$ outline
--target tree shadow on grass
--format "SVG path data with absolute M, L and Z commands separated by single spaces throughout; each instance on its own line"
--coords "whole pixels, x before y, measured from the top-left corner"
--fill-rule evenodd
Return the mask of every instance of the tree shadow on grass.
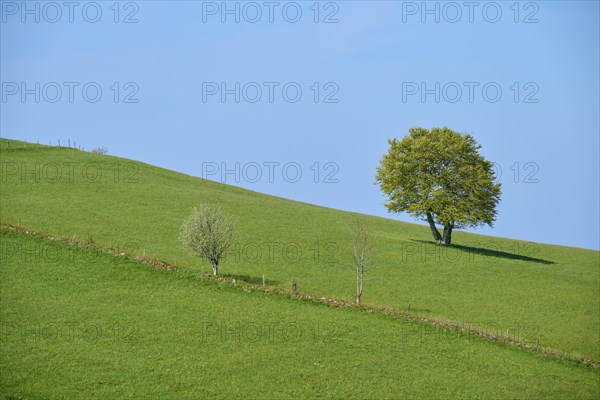
M 521 254 L 502 250 L 500 246 L 492 245 L 488 243 L 469 243 L 469 245 L 453 244 L 448 248 L 440 247 L 441 250 L 447 249 L 449 251 L 456 249 L 469 253 L 469 259 L 474 259 L 474 255 L 492 258 L 501 258 L 518 261 L 534 262 L 548 265 L 555 264 L 555 262 L 539 258 L 532 256 L 539 252 L 539 246 L 537 243 L 529 242 L 514 242 L 518 244 L 516 248 Z M 431 241 L 411 239 L 413 241 L 438 247 L 435 243 Z
M 234 278 L 237 280 L 245 282 L 250 284 L 257 285 L 262 285 L 263 281 L 262 277 L 257 277 L 246 275 L 224 274 L 220 275 L 224 277 L 230 279 Z M 266 286 L 276 286 L 279 282 L 271 279 L 265 278 L 265 282 L 264 282 Z

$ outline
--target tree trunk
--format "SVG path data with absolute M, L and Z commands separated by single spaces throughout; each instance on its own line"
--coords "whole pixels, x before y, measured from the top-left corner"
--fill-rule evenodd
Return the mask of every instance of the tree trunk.
M 213 276 L 216 277 L 218 276 L 218 265 L 217 263 L 213 263 L 212 267 L 213 271 Z
M 443 236 L 442 245 L 445 246 L 450 246 L 451 242 L 451 236 L 454 225 L 455 224 L 451 223 L 444 226 Z
M 362 293 L 362 287 L 363 277 L 361 273 L 360 273 L 358 274 L 357 275 L 357 287 L 356 304 L 360 306 L 360 302 Z
M 443 240 L 443 239 L 435 225 L 435 222 L 431 213 L 427 213 L 426 215 L 427 217 L 427 221 L 429 224 L 432 233 L 435 240 L 436 240 L 437 244 L 442 244 Z

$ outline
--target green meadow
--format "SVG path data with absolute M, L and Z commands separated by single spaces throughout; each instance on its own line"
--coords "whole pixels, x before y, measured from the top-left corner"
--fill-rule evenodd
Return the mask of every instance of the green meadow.
M 479 339 L 470 335 L 458 335 L 354 308 L 339 308 L 252 290 L 245 291 L 230 284 L 196 279 L 193 275 L 162 271 L 128 258 L 102 254 L 63 243 L 41 239 L 2 229 L 1 236 L 5 250 L 2 259 L 1 308 L 2 314 L 1 391 L 8 398 L 242 398 L 593 398 L 599 389 L 597 370 L 576 362 L 552 360 L 527 351 Z M 25 247 L 27 252 L 13 251 Z
M 434 245 L 428 227 L 306 204 L 209 181 L 130 160 L 76 150 L 0 139 L 0 222 L 52 236 L 84 241 L 128 256 L 92 253 L 71 243 L 22 234 L 18 230 L 2 228 L 0 306 L 2 327 L 1 392 L 8 398 L 140 397 L 345 398 L 451 397 L 456 398 L 595 398 L 600 392 L 598 369 L 569 359 L 600 361 L 600 252 L 457 232 L 449 250 Z M 238 242 L 219 268 L 222 275 L 237 284 L 198 278 L 211 268 L 182 247 L 178 240 L 179 228 L 192 208 L 202 203 L 217 205 L 237 220 Z M 374 237 L 377 268 L 369 273 L 362 300 L 365 307 L 336 307 L 259 290 L 264 286 L 288 291 L 293 279 L 302 294 L 352 302 L 356 283 L 352 268 L 350 225 L 358 220 L 367 224 Z M 441 329 L 426 323 L 410 321 L 413 317 L 482 328 L 493 334 L 536 345 L 555 355 L 550 357 L 510 345 Z M 177 267 L 177 271 L 164 271 L 132 259 L 134 255 L 155 258 Z M 394 310 L 412 318 L 393 318 L 378 310 Z

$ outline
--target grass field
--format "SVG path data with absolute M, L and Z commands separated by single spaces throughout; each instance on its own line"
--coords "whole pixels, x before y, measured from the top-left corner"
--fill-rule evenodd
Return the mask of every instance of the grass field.
M 419 315 L 494 327 L 504 332 L 517 332 L 542 345 L 600 361 L 599 317 L 600 253 L 596 251 L 524 242 L 458 232 L 454 236 L 455 247 L 447 250 L 433 245 L 428 228 L 412 224 L 329 209 L 270 196 L 185 175 L 129 160 L 71 149 L 36 145 L 2 139 L 0 145 L 2 161 L 0 222 L 20 225 L 46 233 L 80 239 L 91 238 L 100 245 L 118 247 L 130 253 L 154 256 L 188 270 L 210 271 L 209 265 L 198 260 L 178 242 L 178 229 L 191 208 L 201 203 L 217 204 L 238 219 L 239 243 L 221 266 L 221 273 L 260 284 L 264 273 L 268 284 L 285 288 L 295 279 L 301 292 L 349 300 L 353 298 L 354 278 L 351 268 L 350 224 L 355 221 L 366 222 L 375 236 L 378 268 L 374 270 L 365 285 L 364 304 L 406 310 Z
M 593 398 L 599 391 L 598 370 L 575 362 L 552 360 L 530 352 L 466 335 L 450 334 L 416 323 L 411 323 L 354 308 L 335 308 L 309 301 L 303 301 L 257 291 L 244 291 L 230 284 L 196 279 L 193 274 L 165 272 L 128 258 L 96 253 L 89 249 L 31 236 L 2 228 L 1 299 L 2 333 L 0 385 L 5 398 L 191 398 Z
M 219 205 L 238 220 L 239 241 L 219 270 L 223 275 L 261 286 L 264 275 L 267 285 L 288 290 L 293 279 L 302 293 L 352 301 L 354 286 L 351 258 L 350 224 L 358 220 L 367 223 L 375 238 L 377 266 L 366 283 L 363 301 L 368 308 L 387 308 L 417 316 L 477 327 L 598 363 L 600 359 L 600 252 L 456 232 L 450 250 L 433 245 L 427 227 L 299 203 L 201 179 L 122 158 L 0 139 L 0 223 L 20 226 L 54 236 L 93 241 L 97 246 L 165 261 L 178 266 L 178 273 L 155 271 L 142 264 L 105 255 L 99 260 L 93 257 L 64 264 L 53 259 L 50 243 L 4 231 L 1 245 L 2 257 L 1 318 L 9 334 L 3 336 L 2 393 L 29 393 L 34 397 L 73 397 L 81 388 L 62 383 L 60 377 L 83 373 L 82 382 L 101 396 L 114 396 L 112 383 L 126 394 L 125 380 L 135 380 L 141 389 L 172 396 L 202 389 L 206 395 L 247 396 L 363 397 L 433 396 L 474 397 L 589 397 L 600 390 L 597 369 L 556 360 L 481 339 L 449 340 L 436 328 L 355 309 L 337 309 L 264 293 L 246 293 L 222 283 L 197 280 L 198 272 L 210 272 L 209 265 L 198 260 L 178 243 L 178 229 L 192 207 L 205 203 Z M 127 338 L 87 341 L 14 340 L 14 324 L 52 323 L 83 326 L 91 320 L 112 332 L 124 328 Z M 245 340 L 215 339 L 224 330 L 277 326 L 287 326 L 297 321 L 309 342 Z M 91 367 L 89 356 L 101 361 L 97 370 L 57 370 L 61 363 Z M 329 382 L 339 380 L 342 372 L 350 376 L 338 392 Z M 233 370 L 240 382 L 216 382 Z M 378 391 L 354 381 L 377 379 Z M 203 328 L 211 340 L 202 342 Z M 183 358 L 181 366 L 173 365 L 178 357 Z M 255 373 L 257 387 L 250 393 Z

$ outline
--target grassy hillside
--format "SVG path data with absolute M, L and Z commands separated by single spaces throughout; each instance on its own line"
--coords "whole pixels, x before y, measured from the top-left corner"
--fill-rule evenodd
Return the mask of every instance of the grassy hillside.
M 2 227 L 0 237 L 3 248 L 1 265 L 0 304 L 2 331 L 0 391 L 5 398 L 318 398 L 594 398 L 599 389 L 598 370 L 573 362 L 551 360 L 526 351 L 464 335 L 447 335 L 424 326 L 350 308 L 337 309 L 312 302 L 301 301 L 256 291 L 246 292 L 229 284 L 196 279 L 193 274 L 161 272 L 131 259 L 104 254 L 91 255 L 89 249 L 26 235 Z
M 24 226 L 53 235 L 92 239 L 101 246 L 112 246 L 134 254 L 146 254 L 173 263 L 183 270 L 208 272 L 210 268 L 181 247 L 177 239 L 179 227 L 191 208 L 201 203 L 217 204 L 238 219 L 239 244 L 222 265 L 221 272 L 252 282 L 261 282 L 264 273 L 268 284 L 285 288 L 295 279 L 301 292 L 352 300 L 355 279 L 350 268 L 351 252 L 349 225 L 356 220 L 366 222 L 375 236 L 378 267 L 367 281 L 363 298 L 364 304 L 410 311 L 415 314 L 446 319 L 481 326 L 571 353 L 576 353 L 600 361 L 599 320 L 600 297 L 598 291 L 600 280 L 599 252 L 580 249 L 523 242 L 458 232 L 452 237 L 456 246 L 446 250 L 432 245 L 428 228 L 386 219 L 344 212 L 278 198 L 208 181 L 121 158 L 92 154 L 73 149 L 30 145 L 2 139 L 0 143 L 1 163 L 0 222 Z

